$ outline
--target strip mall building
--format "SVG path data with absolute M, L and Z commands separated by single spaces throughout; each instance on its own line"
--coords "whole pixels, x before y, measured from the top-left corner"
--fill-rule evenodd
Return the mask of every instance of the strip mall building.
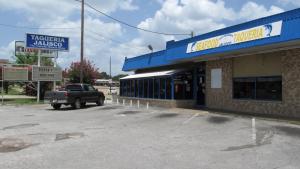
M 178 107 L 205 107 L 211 109 L 250 113 L 275 115 L 286 117 L 300 117 L 300 9 L 299 9 L 259 19 L 183 40 L 167 42 L 165 50 L 131 58 L 126 58 L 123 67 L 123 71 L 135 71 L 135 74 L 125 77 L 120 80 L 120 97 L 126 101 L 131 100 L 135 101 L 140 99 L 140 103 L 147 103 L 159 106 Z

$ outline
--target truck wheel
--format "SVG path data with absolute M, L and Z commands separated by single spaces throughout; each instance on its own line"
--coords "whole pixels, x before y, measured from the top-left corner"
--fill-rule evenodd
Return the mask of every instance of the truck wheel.
M 61 104 L 53 104 L 52 106 L 55 110 L 59 110 L 61 108 Z
M 76 99 L 75 101 L 76 102 L 72 104 L 72 107 L 75 109 L 80 109 L 81 107 L 81 103 L 80 99 Z
M 97 106 L 103 106 L 104 105 L 104 101 L 103 97 L 99 97 L 98 101 L 96 102 Z
M 84 103 L 81 103 L 81 107 L 85 107 L 86 106 L 86 102 L 82 102 Z

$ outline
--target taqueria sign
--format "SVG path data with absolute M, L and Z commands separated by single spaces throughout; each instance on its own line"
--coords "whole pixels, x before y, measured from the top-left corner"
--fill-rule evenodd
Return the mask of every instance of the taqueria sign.
M 245 42 L 262 39 L 268 38 L 281 35 L 282 23 L 282 21 L 279 21 L 271 23 L 268 24 L 255 27 L 248 29 L 219 36 L 194 42 L 188 44 L 187 48 L 186 53 L 190 53 L 195 52 L 221 47 L 240 43 Z

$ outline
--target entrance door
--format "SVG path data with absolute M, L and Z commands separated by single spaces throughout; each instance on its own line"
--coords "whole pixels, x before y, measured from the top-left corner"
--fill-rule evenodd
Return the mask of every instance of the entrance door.
M 206 82 L 205 75 L 205 63 L 204 63 L 200 65 L 197 70 L 197 105 L 201 106 L 205 106 L 205 93 L 206 85 L 205 80 Z

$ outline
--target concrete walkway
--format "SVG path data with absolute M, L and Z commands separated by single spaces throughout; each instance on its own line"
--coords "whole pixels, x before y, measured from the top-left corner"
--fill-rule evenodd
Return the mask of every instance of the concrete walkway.
M 37 97 L 22 95 L 4 95 L 4 99 L 34 99 Z M 0 95 L 0 99 L 2 99 L 2 95 Z

